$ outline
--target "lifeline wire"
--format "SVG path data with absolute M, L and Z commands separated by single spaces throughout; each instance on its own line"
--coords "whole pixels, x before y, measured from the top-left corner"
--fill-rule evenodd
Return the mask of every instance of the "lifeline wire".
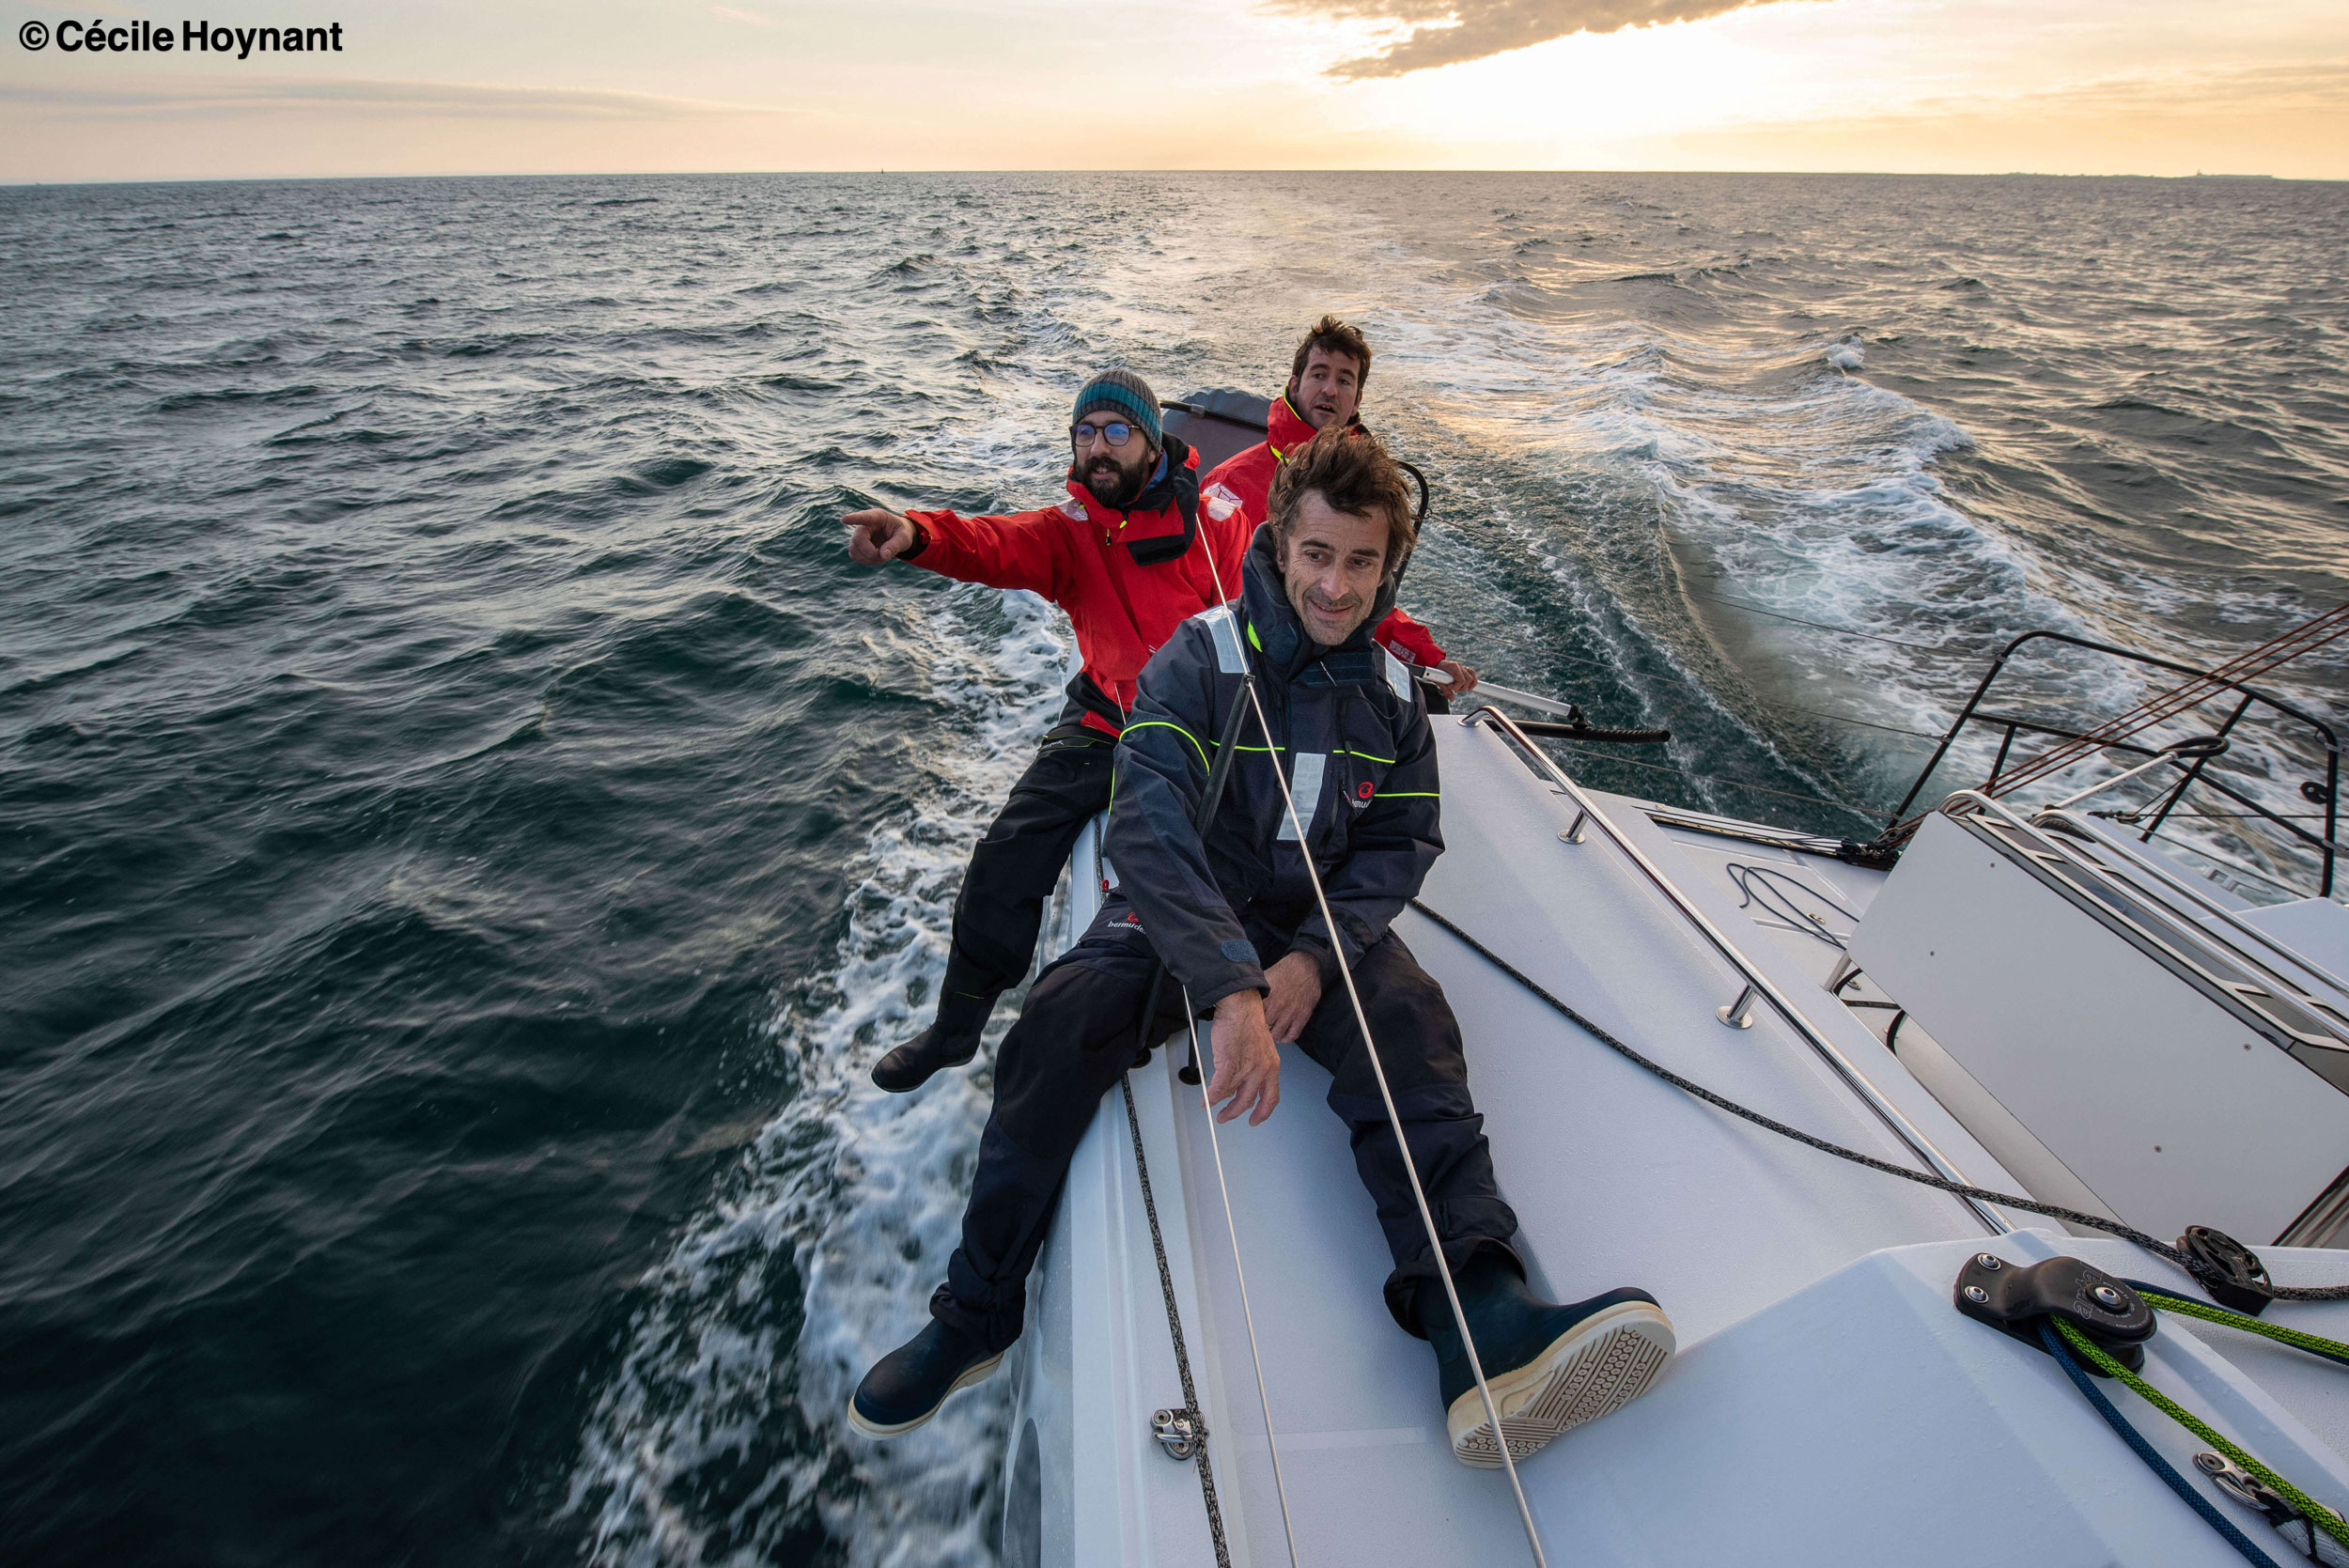
M 1683 1092 L 1779 1135 L 1843 1159 L 1920 1185 L 1979 1203 L 2036 1214 L 2116 1235 L 2170 1262 L 2199 1281 L 2206 1278 L 2201 1265 L 2181 1250 L 2116 1220 L 1945 1179 L 1939 1175 L 1891 1163 L 1826 1141 L 1739 1105 L 1651 1060 L 1553 995 L 1449 919 L 1416 897 L 1410 905 L 1589 1035 L 1640 1067 Z M 2349 1285 L 2292 1287 L 2272 1285 L 2263 1287 L 2277 1300 L 2349 1300 Z
M 1506 1471 L 1537 1568 L 1547 1568 L 1547 1560 L 1516 1467 L 1501 1418 L 1484 1372 L 1444 1254 L 1441 1237 L 1435 1225 L 1349 966 L 1342 961 L 1337 965 L 1373 1069 L 1420 1218 L 1434 1249 L 1436 1270 L 1456 1324 L 1488 1419 L 1493 1424 L 1497 1449 Z M 1334 945 L 1340 933 L 1311 853 L 1311 839 L 1298 811 L 1286 774 L 1281 769 L 1275 753 L 1271 770 L 1281 789 L 1286 812 L 1299 838 L 1300 853 L 1322 919 Z M 1250 675 L 1241 677 L 1268 747 L 1276 744 Z
M 1228 1183 L 1221 1159 L 1212 1104 L 1206 1100 L 1206 1079 L 1202 1078 L 1201 1094 L 1220 1193 L 1227 1225 L 1254 1373 L 1292 1568 L 1300 1568 L 1266 1381 L 1241 1259 L 1236 1222 L 1230 1201 Z M 1183 992 L 1193 1059 L 1199 1059 L 1198 1022 L 1186 986 Z
M 1492 1423 L 1497 1449 L 1509 1480 L 1536 1568 L 1548 1566 L 1509 1447 L 1508 1439 L 1446 1261 L 1441 1239 L 1432 1217 L 1349 967 L 1342 961 L 1337 966 L 1359 1027 L 1419 1214 L 1433 1249 L 1436 1274 L 1442 1285 L 1486 1414 Z M 1297 833 L 1300 855 L 1320 912 L 1333 945 L 1339 941 L 1339 930 L 1313 858 L 1306 824 L 1300 819 L 1286 773 L 1280 767 L 1277 749 L 1268 758 L 1290 821 Z M 1243 654 L 1242 686 L 1268 748 L 1277 747 Z M 1221 594 L 1224 587 L 1211 540 L 1204 530 L 1199 536 L 1207 549 L 1210 569 Z

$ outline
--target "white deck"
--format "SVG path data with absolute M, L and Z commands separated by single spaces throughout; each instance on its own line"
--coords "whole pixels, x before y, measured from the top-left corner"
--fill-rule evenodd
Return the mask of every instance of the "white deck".
M 1950 1288 L 1966 1255 L 1984 1246 L 2018 1261 L 2061 1250 L 2141 1279 L 2179 1278 L 2128 1245 L 2036 1231 L 1997 1241 L 1965 1204 L 1786 1141 L 1692 1099 L 1614 1055 L 1420 915 L 1396 927 L 1451 998 L 1469 1044 L 1470 1078 L 1537 1288 L 1566 1300 L 1628 1282 L 1651 1290 L 1675 1321 L 1683 1350 L 1656 1390 L 1627 1410 L 1568 1435 L 1519 1467 L 1552 1563 L 2045 1561 L 2217 1564 L 2241 1560 L 2121 1446 L 2047 1358 L 1955 1314 Z M 1264 1127 L 1224 1126 L 1221 1146 L 1301 1563 L 1512 1563 L 1531 1560 L 1503 1476 L 1457 1465 L 1445 1443 L 1432 1353 L 1393 1326 L 1378 1295 L 1390 1263 L 1317 1066 L 1285 1050 L 1281 1109 Z M 1439 720 L 1448 843 L 1424 900 L 1634 1048 L 1744 1105 L 1889 1161 L 1916 1159 L 1800 1037 L 1765 1006 L 1746 1032 L 1716 1019 L 1740 981 L 1603 832 L 1561 843 L 1575 811 L 1492 730 Z M 1083 1143 L 1033 1294 L 1008 1477 L 1013 1530 L 1036 1530 L 1040 1563 L 1212 1563 L 1197 1475 L 1149 1440 L 1150 1412 L 1182 1403 L 1121 1103 L 1112 1094 Z M 1157 1199 L 1203 1404 L 1234 1562 L 1288 1561 L 1233 1255 L 1198 1089 L 1178 1082 L 1179 1048 L 1134 1076 Z M 1836 948 L 1739 904 L 1726 866 L 1772 864 L 1860 912 L 1882 877 L 1828 860 L 1657 827 L 1635 801 L 1599 796 L 1600 804 L 1945 1157 L 1979 1185 L 2025 1190 L 1825 986 Z M 2266 1393 L 2191 1338 L 2164 1330 L 2152 1374 L 2327 1501 L 2349 1504 L 2349 1468 L 2303 1421 L 2349 1448 L 2349 1375 L 2211 1335 Z M 2284 1278 L 2349 1279 L 2344 1256 L 2263 1250 Z M 2349 1308 L 2288 1309 L 2295 1325 L 2349 1331 Z M 1038 1442 L 1033 1480 L 1017 1457 L 1029 1421 Z M 2142 1427 L 2185 1462 L 2158 1416 Z M 2235 1522 L 2259 1540 L 2266 1527 L 2239 1508 Z

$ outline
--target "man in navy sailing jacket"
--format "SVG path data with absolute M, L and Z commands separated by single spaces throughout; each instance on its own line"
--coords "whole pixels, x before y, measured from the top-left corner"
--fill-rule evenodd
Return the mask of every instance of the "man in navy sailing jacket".
M 1468 1079 L 1460 1032 L 1441 991 L 1390 927 L 1442 850 L 1435 737 L 1407 672 L 1371 640 L 1414 539 L 1408 489 L 1375 439 L 1338 432 L 1287 459 L 1244 563 L 1240 601 L 1192 616 L 1146 665 L 1120 741 L 1106 851 L 1121 880 L 1082 939 L 1041 975 L 996 1059 L 996 1093 L 957 1248 L 922 1333 L 872 1368 L 851 1402 L 850 1421 L 872 1436 L 889 1436 L 927 1421 L 951 1391 L 987 1377 L 1022 1329 L 1026 1283 L 1077 1145 L 1100 1100 L 1147 1047 L 1211 1013 L 1217 1117 L 1264 1122 L 1280 1101 L 1279 1041 L 1289 1041 L 1332 1074 L 1327 1103 L 1349 1126 L 1359 1176 L 1373 1200 L 1393 1260 L 1385 1300 L 1401 1327 L 1434 1343 L 1454 1451 L 1470 1464 L 1498 1465 L 1500 1452 L 1438 1275 L 1438 1253 L 1414 1201 L 1395 1134 L 1399 1123 L 1515 1455 L 1637 1397 L 1672 1350 L 1672 1327 L 1652 1297 L 1627 1289 L 1562 1307 L 1529 1292 Z M 1238 748 L 1205 834 L 1197 826 L 1216 755 Z M 1376 1042 L 1397 1117 L 1389 1121 L 1361 1025 Z M 1257 702 L 1235 705 L 1252 670 Z M 1349 971 L 1363 1012 L 1359 1023 L 1344 980 Z M 1154 1017 L 1141 1019 L 1161 964 Z

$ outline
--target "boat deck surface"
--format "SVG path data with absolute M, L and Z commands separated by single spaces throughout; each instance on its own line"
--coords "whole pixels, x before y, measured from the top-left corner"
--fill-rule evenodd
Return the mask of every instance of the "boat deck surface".
M 2181 1278 L 2123 1243 L 2076 1240 L 2027 1213 L 2005 1217 L 2029 1232 L 2000 1239 L 1960 1200 L 1836 1159 L 1726 1115 L 1623 1060 L 1422 914 L 1407 910 L 1394 927 L 1445 989 L 1468 1040 L 1471 1081 L 1534 1286 L 1558 1300 L 1636 1283 L 1657 1296 L 1675 1322 L 1682 1351 L 1653 1392 L 1623 1412 L 1563 1436 L 1519 1468 L 1552 1562 L 1981 1560 L 1987 1497 L 2000 1520 L 2037 1519 L 2030 1560 L 2217 1563 L 2238 1560 L 2118 1444 L 2048 1359 L 1954 1314 L 1949 1284 L 1968 1254 L 1987 1245 L 2015 1260 L 2067 1250 L 2139 1278 Z M 1264 1410 L 1268 1404 L 1300 1563 L 1531 1561 L 1505 1476 L 1459 1465 L 1449 1452 L 1430 1350 L 1393 1324 L 1378 1292 L 1390 1262 L 1319 1066 L 1285 1048 L 1281 1109 L 1262 1127 L 1211 1127 L 1174 1048 L 1131 1077 L 1169 1264 L 1200 1392 L 1233 1562 L 1289 1561 Z M 1718 1018 L 1742 979 L 1605 831 L 1564 841 L 1579 809 L 1493 729 L 1439 719 L 1447 846 L 1423 901 L 1638 1051 L 1739 1103 L 1833 1141 L 1913 1169 L 1920 1160 L 1816 1050 L 1766 1005 L 1742 1031 Z M 1170 1460 L 1148 1436 L 1152 1410 L 1183 1404 L 1124 1107 L 1111 1095 L 1082 1145 L 1035 1290 L 1019 1412 L 1047 1452 L 1011 1466 L 1012 1514 L 1037 1509 L 1037 1562 L 1212 1563 L 1195 1467 Z M 2004 1191 L 2023 1188 L 1901 1064 L 1864 1020 L 1826 990 L 1840 947 L 1742 893 L 1733 867 L 1766 866 L 1798 909 L 1845 936 L 1882 877 L 1827 858 L 1657 825 L 1642 801 L 1595 794 L 1597 806 L 1967 1180 Z M 2217 1412 L 2349 1497 L 2349 1468 L 2303 1421 L 2331 1425 L 2322 1389 L 2295 1366 L 2248 1409 Z M 2165 1355 L 2238 1404 L 2185 1337 L 2164 1336 Z M 2326 1308 L 2299 1323 L 2349 1329 L 2349 1308 Z

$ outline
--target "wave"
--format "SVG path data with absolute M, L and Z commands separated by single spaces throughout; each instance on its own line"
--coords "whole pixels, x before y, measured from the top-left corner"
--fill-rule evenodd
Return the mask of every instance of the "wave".
M 923 1430 L 879 1446 L 849 1436 L 840 1412 L 866 1366 L 917 1329 L 957 1236 L 964 1188 L 992 1093 L 985 1072 L 945 1073 L 915 1095 L 884 1095 L 864 1077 L 873 1059 L 921 1022 L 943 962 L 953 900 L 969 853 L 1053 709 L 1066 655 L 1057 613 L 1026 594 L 1003 597 L 1008 622 L 991 648 L 940 636 L 932 689 L 954 703 L 963 722 L 936 727 L 965 738 L 939 762 L 934 792 L 911 812 L 873 831 L 834 971 L 770 1021 L 771 1048 L 797 1064 L 798 1095 L 755 1139 L 715 1205 L 697 1218 L 646 1279 L 621 1358 L 587 1421 L 563 1513 L 588 1522 L 591 1562 L 639 1568 L 773 1558 L 786 1542 L 827 1536 L 852 1564 L 921 1563 L 991 1565 L 992 1496 L 1012 1379 L 1003 1377 L 961 1396 Z

